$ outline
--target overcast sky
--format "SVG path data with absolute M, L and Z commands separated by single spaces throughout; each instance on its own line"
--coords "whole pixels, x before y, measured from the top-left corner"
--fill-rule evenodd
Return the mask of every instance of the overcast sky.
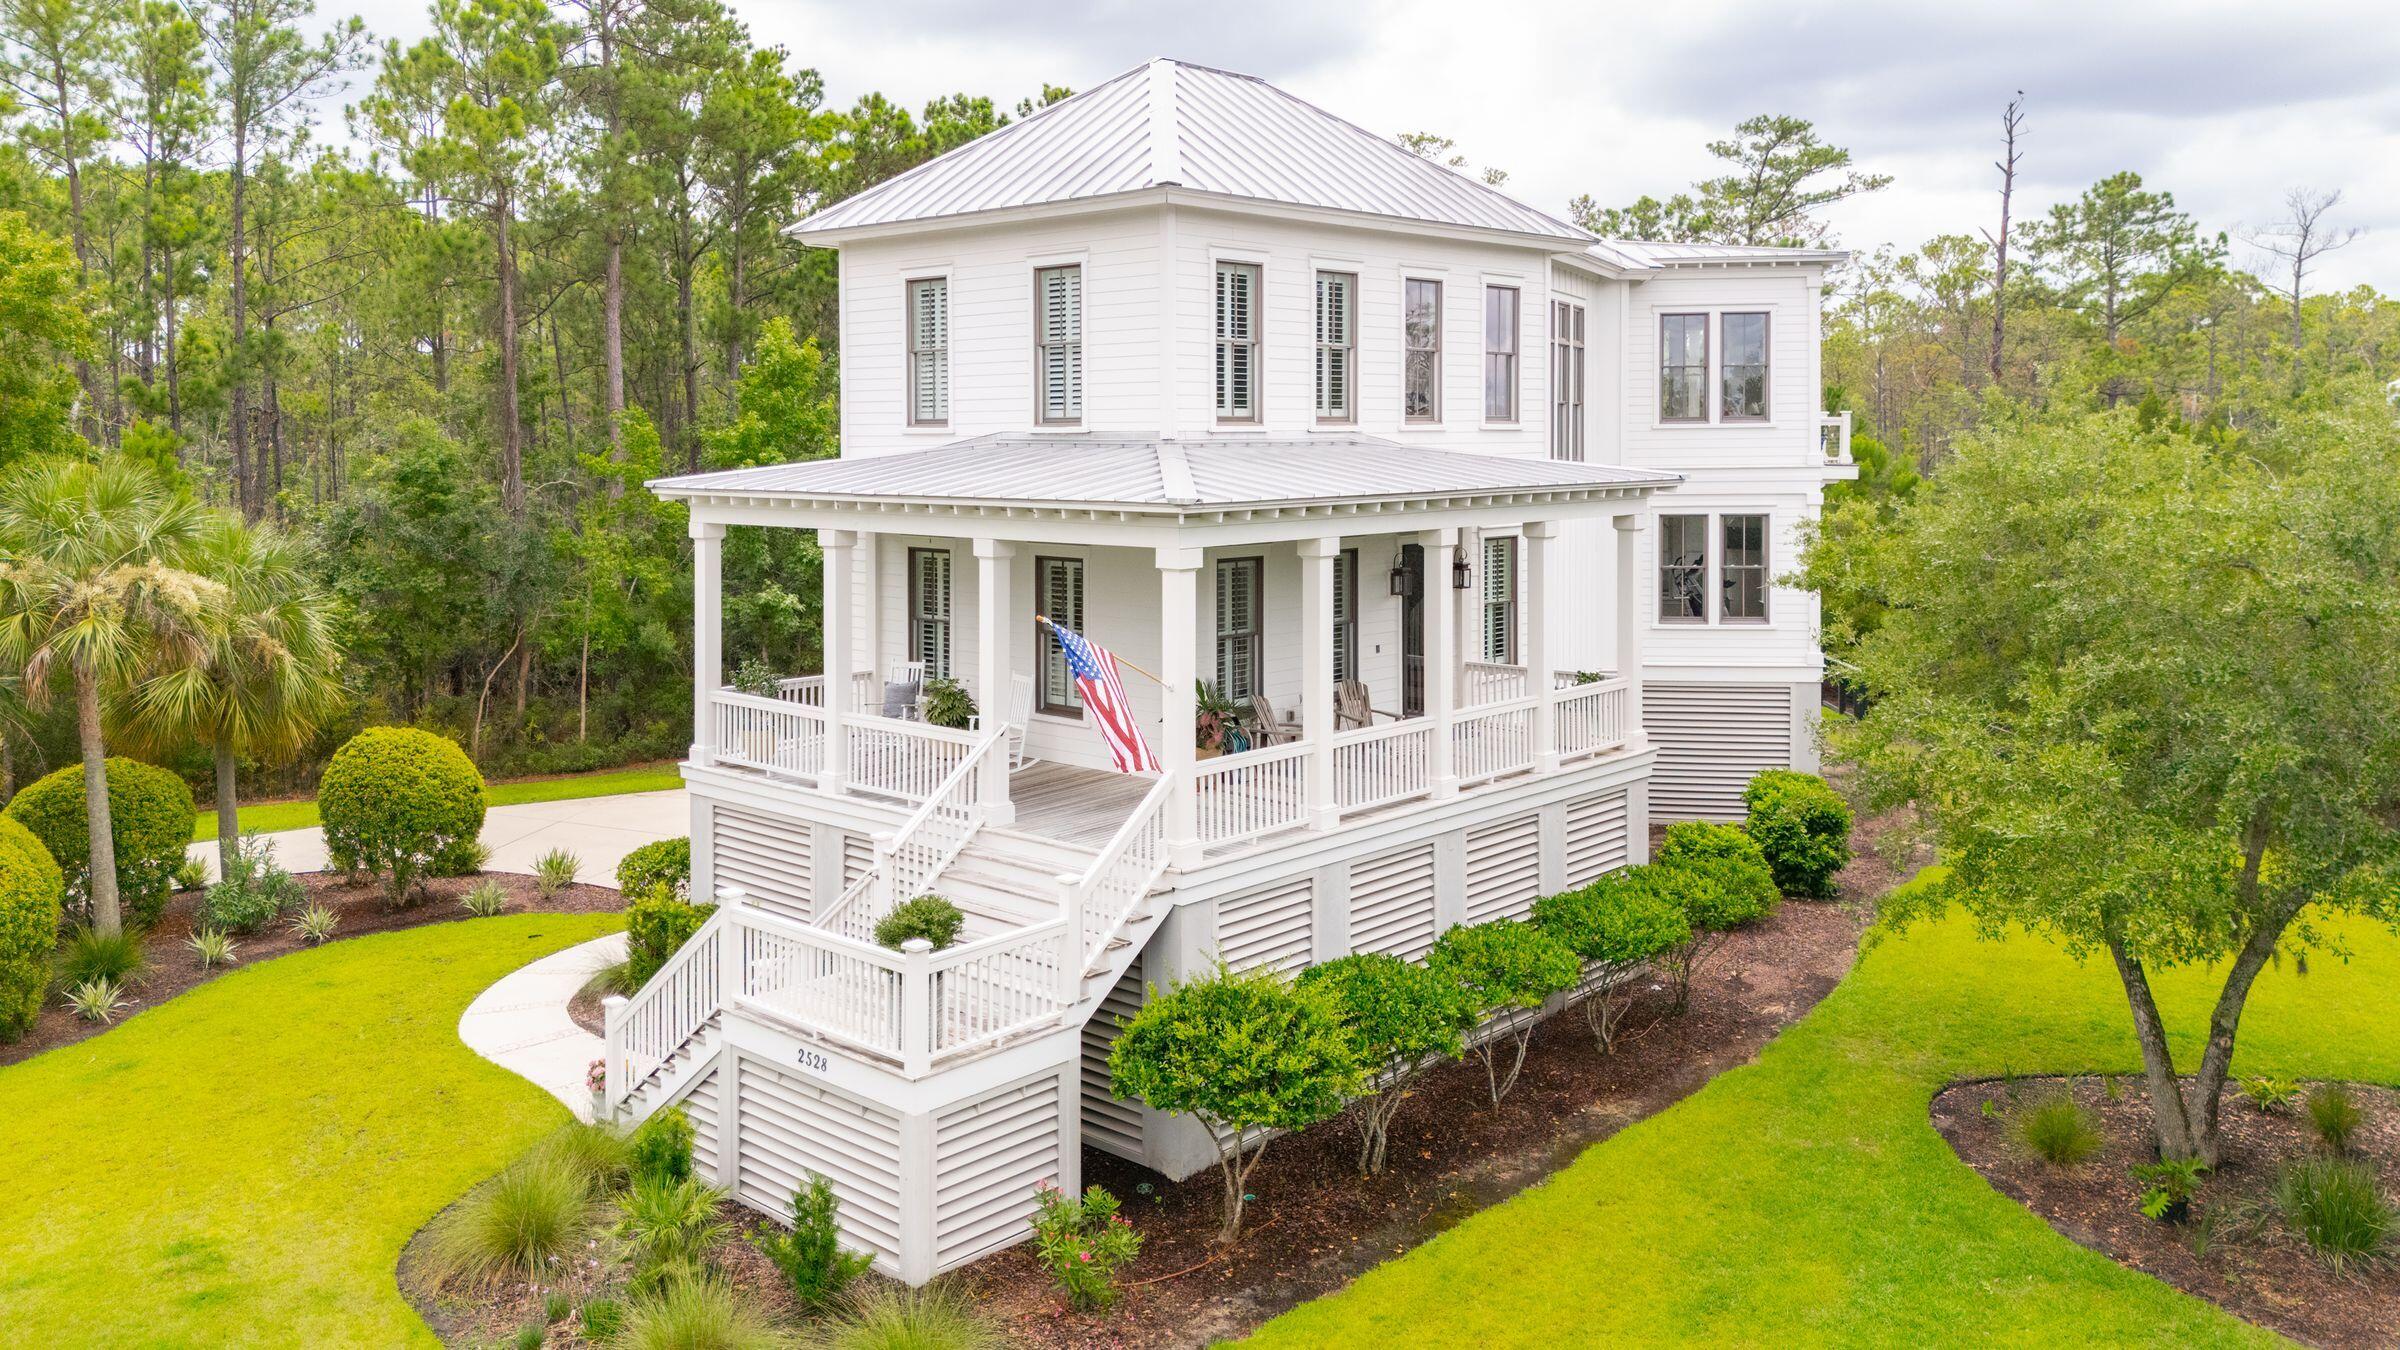
M 2289 188 L 2343 189 L 2337 221 L 2367 234 L 2318 265 L 2325 288 L 2365 283 L 2400 294 L 2400 27 L 2387 0 L 2286 0 L 2273 4 L 2026 0 L 2003 7 L 1913 2 L 1604 4 L 1581 0 L 1247 0 L 1147 4 L 1132 0 L 732 0 L 754 34 L 822 72 L 829 102 L 841 106 L 874 89 L 914 108 L 942 92 L 987 93 L 1007 107 L 1048 81 L 1083 89 L 1155 55 L 1252 72 L 1377 132 L 1433 131 L 1453 138 L 1474 163 L 1509 170 L 1508 192 L 1557 215 L 1578 192 L 1611 204 L 1682 189 L 1712 167 L 1703 145 L 1756 112 L 1799 114 L 1895 185 L 1831 214 L 1843 244 L 1860 250 L 1993 224 L 2000 109 L 2019 88 L 2027 95 L 2019 217 L 2069 197 L 2106 173 L 2133 168 L 2213 230 L 2233 233 L 2236 261 L 2259 263 L 2241 233 L 2275 217 Z M 421 35 L 427 7 L 416 0 L 318 0 L 327 13 L 361 12 L 377 37 Z

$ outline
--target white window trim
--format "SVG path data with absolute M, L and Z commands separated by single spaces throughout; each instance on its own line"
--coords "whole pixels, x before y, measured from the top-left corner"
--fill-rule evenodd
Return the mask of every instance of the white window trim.
M 1549 292 L 1547 287 L 1536 288 L 1532 279 L 1521 273 L 1482 272 L 1479 276 L 1475 310 L 1477 411 L 1480 430 L 1517 431 L 1525 426 L 1527 378 L 1526 372 L 1527 308 L 1530 302 L 1544 305 L 1543 350 L 1547 361 L 1547 307 Z M 1489 414 L 1483 386 L 1484 364 L 1489 355 L 1485 316 L 1490 288 L 1512 289 L 1517 293 L 1514 418 L 1494 419 Z M 1547 410 L 1546 385 L 1543 393 Z
M 1649 397 L 1650 430 L 1673 432 L 1701 429 L 1775 430 L 1787 426 L 1773 383 L 1781 362 L 1774 333 L 1779 325 L 1781 302 L 1766 301 L 1741 303 L 1729 302 L 1679 304 L 1655 302 L 1648 309 L 1650 329 L 1647 370 L 1641 375 Z M 1660 386 L 1659 371 L 1661 320 L 1665 315 L 1707 315 L 1708 339 L 1708 364 L 1705 377 L 1708 412 L 1706 419 L 1669 421 L 1659 417 Z M 1762 419 L 1724 418 L 1721 407 L 1723 362 L 1722 317 L 1726 314 L 1764 314 L 1768 315 L 1769 417 Z
M 1398 414 L 1393 423 L 1402 432 L 1436 432 L 1443 431 L 1448 403 L 1446 381 L 1450 360 L 1451 336 L 1447 331 L 1454 312 L 1451 278 L 1446 269 L 1402 266 L 1397 292 L 1397 321 L 1394 334 L 1398 348 L 1397 376 Z M 1408 290 L 1411 283 L 1428 283 L 1437 287 L 1437 310 L 1435 326 L 1434 410 L 1431 419 L 1411 420 L 1407 413 L 1405 384 L 1409 351 L 1406 333 Z
M 937 266 L 904 270 L 901 285 L 903 371 L 903 430 L 909 434 L 939 437 L 950 437 L 954 407 L 939 421 L 921 422 L 914 419 L 915 397 L 913 364 L 914 310 L 911 300 L 914 287 L 921 282 L 940 281 L 945 285 L 949 318 L 949 337 L 945 345 L 944 360 L 950 379 L 950 395 L 954 406 L 957 388 L 955 360 L 957 288 L 951 263 L 946 261 Z
M 1753 630 L 1774 628 L 1777 621 L 1776 593 L 1780 586 L 1775 573 L 1778 512 L 1772 508 L 1721 508 L 1661 509 L 1654 518 L 1648 572 L 1650 628 L 1653 632 L 1689 632 L 1720 629 Z M 1703 574 L 1704 617 L 1696 620 L 1665 621 L 1658 588 L 1664 532 L 1657 522 L 1668 516 L 1697 516 L 1705 519 Z M 1763 518 L 1762 547 L 1766 554 L 1765 617 L 1755 619 L 1742 618 L 1726 619 L 1721 613 L 1722 520 L 1728 516 L 1757 516 Z M 1732 312 L 1751 312 L 1737 307 Z M 1736 423 L 1750 427 L 1759 423 Z M 1663 312 L 1693 312 L 1670 309 Z
M 1093 271 L 1087 249 L 1062 252 L 1029 254 L 1020 261 L 1024 269 L 1022 294 L 1027 307 L 1021 328 L 1025 336 L 1022 388 L 1038 392 L 1039 376 L 1035 356 L 1039 314 L 1035 276 L 1043 268 L 1073 266 L 1080 268 L 1085 356 L 1085 372 L 1082 415 L 1076 423 L 1045 422 L 1040 419 L 1038 393 L 1029 393 L 1027 432 L 1034 435 L 1081 435 L 1094 425 L 1100 404 L 1101 385 L 1093 379 L 1092 356 L 1095 349 L 1090 319 L 1094 311 Z M 957 315 L 957 291 L 953 289 L 953 333 L 955 342 Z M 956 375 L 953 371 L 953 398 L 957 394 Z
M 1362 310 L 1362 276 L 1359 264 L 1328 261 L 1315 262 L 1310 271 L 1310 368 L 1312 387 L 1312 424 L 1320 427 L 1351 428 L 1362 423 L 1360 371 L 1365 363 L 1361 328 Z M 1315 389 L 1320 349 L 1316 328 L 1317 289 L 1326 275 L 1340 277 L 1347 283 L 1348 335 L 1347 406 L 1342 414 L 1328 415 L 1323 411 L 1321 391 Z

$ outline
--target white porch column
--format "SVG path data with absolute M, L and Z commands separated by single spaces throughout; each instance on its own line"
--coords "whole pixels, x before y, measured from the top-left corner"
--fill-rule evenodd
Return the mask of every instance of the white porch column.
M 1615 530 L 1616 610 L 1616 675 L 1627 682 L 1626 711 L 1626 749 L 1636 749 L 1647 743 L 1643 719 L 1643 682 L 1642 637 L 1646 622 L 1646 600 L 1639 563 L 1639 545 L 1646 518 L 1637 514 L 1623 514 L 1612 517 Z
M 1453 731 L 1461 657 L 1458 639 L 1458 602 L 1451 590 L 1453 566 L 1458 545 L 1458 529 L 1447 527 L 1420 532 L 1418 537 L 1424 556 L 1424 583 L 1429 588 L 1439 588 L 1443 594 L 1424 605 L 1428 631 L 1425 636 L 1424 681 L 1425 716 L 1435 724 L 1429 775 L 1436 799 L 1456 796 L 1459 787 L 1453 760 Z
M 978 537 L 972 542 L 977 571 L 978 658 L 975 695 L 982 727 L 988 730 L 1014 718 L 1019 712 L 1013 705 L 1013 640 L 1016 631 L 1010 610 L 1013 593 L 1012 568 L 1015 545 L 1006 541 Z M 1003 751 L 987 762 L 979 794 L 988 823 L 1004 826 L 1014 822 L 1013 804 L 1009 796 L 1010 756 Z M 1017 728 L 1014 734 L 1025 734 L 1026 728 Z
M 879 699 L 886 666 L 884 660 L 885 634 L 883 622 L 883 592 L 880 575 L 880 540 L 876 532 L 856 532 L 860 598 L 858 631 L 854 641 L 858 666 L 873 673 L 871 685 Z
M 1557 522 L 1536 521 L 1523 526 L 1523 602 L 1518 621 L 1520 662 L 1526 667 L 1529 690 L 1536 696 L 1531 722 L 1535 770 L 1543 774 L 1556 770 L 1558 762 L 1555 726 L 1556 681 L 1552 666 L 1549 603 L 1552 591 L 1550 572 L 1556 556 Z
M 713 763 L 714 720 L 713 695 L 722 685 L 722 553 L 725 524 L 693 517 L 688 530 L 694 542 L 694 734 L 689 756 L 692 763 L 704 766 Z
M 846 724 L 852 715 L 854 656 L 853 646 L 856 531 L 829 529 L 819 532 L 823 558 L 824 597 L 822 607 L 823 666 L 822 705 L 827 725 L 827 739 L 819 785 L 823 791 L 840 792 L 848 778 Z
M 1162 547 L 1156 550 L 1161 600 L 1161 711 L 1158 752 L 1161 764 L 1175 782 L 1166 806 L 1166 841 L 1173 863 L 1181 868 L 1196 865 L 1199 857 L 1194 769 L 1196 762 L 1194 734 L 1197 624 L 1197 580 L 1203 557 L 1198 549 Z
M 1334 776 L 1333 736 L 1335 731 L 1332 609 L 1336 566 L 1342 542 L 1338 536 L 1298 541 L 1302 575 L 1302 714 L 1305 740 L 1309 748 L 1306 773 L 1308 816 L 1311 829 L 1330 830 L 1338 823 Z

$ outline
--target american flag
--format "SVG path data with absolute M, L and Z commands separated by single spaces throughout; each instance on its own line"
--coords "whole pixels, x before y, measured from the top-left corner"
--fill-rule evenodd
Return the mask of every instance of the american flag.
M 1062 625 L 1044 619 L 1045 624 L 1058 641 L 1084 705 L 1108 747 L 1116 770 L 1125 773 L 1164 771 L 1141 733 L 1120 679 L 1117 659 L 1110 651 Z

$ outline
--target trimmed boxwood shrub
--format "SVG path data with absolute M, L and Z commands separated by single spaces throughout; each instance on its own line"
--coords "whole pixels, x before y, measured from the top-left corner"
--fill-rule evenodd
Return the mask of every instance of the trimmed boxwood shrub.
M 713 904 L 695 905 L 679 898 L 666 886 L 655 886 L 634 896 L 625 911 L 628 952 L 627 977 L 636 989 L 655 975 L 659 968 L 706 923 L 717 907 Z
M 0 1040 L 14 1041 L 29 1029 L 40 1010 L 51 974 L 51 959 L 58 932 L 64 894 L 64 875 L 42 842 L 20 822 L 0 814 Z
M 1358 1112 L 1362 1136 L 1359 1169 L 1363 1175 L 1384 1171 L 1390 1122 L 1423 1073 L 1440 1059 L 1458 1060 L 1464 1053 L 1462 1034 L 1479 1012 L 1453 983 L 1428 968 L 1385 953 L 1353 953 L 1304 970 L 1298 980 L 1301 987 L 1321 990 L 1333 999 L 1357 1058 L 1370 1075 Z
M 1576 953 L 1530 923 L 1503 918 L 1472 926 L 1454 926 L 1439 937 L 1427 958 L 1429 968 L 1455 985 L 1475 1013 L 1524 1013 L 1539 1009 L 1550 996 L 1572 988 L 1582 975 Z M 1476 1048 L 1486 1067 L 1491 1099 L 1495 1105 L 1507 1094 L 1520 1073 L 1536 1020 L 1521 1016 L 1502 1034 L 1485 1038 Z M 1514 1047 L 1513 1059 L 1504 1074 L 1499 1068 L 1499 1046 L 1504 1040 Z
M 898 904 L 875 925 L 874 938 L 878 945 L 899 951 L 907 941 L 918 938 L 926 939 L 936 951 L 953 944 L 964 925 L 964 915 L 955 904 L 936 894 L 924 894 Z
M 634 849 L 621 859 L 616 872 L 617 886 L 621 893 L 630 897 L 664 885 L 679 898 L 688 898 L 692 863 L 691 842 L 688 836 L 651 842 Z
M 111 757 L 104 761 L 121 904 L 126 922 L 144 928 L 156 921 L 171 893 L 191 839 L 196 810 L 190 787 L 175 773 L 129 758 Z M 8 805 L 5 811 L 37 837 L 61 870 L 69 898 L 88 910 L 89 836 L 82 767 L 75 763 L 26 786 Z
M 1680 821 L 1667 829 L 1655 860 L 1658 866 L 1686 868 L 1714 881 L 1716 889 L 1687 892 L 1687 912 L 1695 929 L 1723 931 L 1769 916 L 1780 906 L 1781 893 L 1759 845 L 1739 826 Z
M 460 842 L 478 838 L 485 815 L 484 779 L 454 741 L 410 727 L 373 727 L 360 732 L 334 754 L 321 778 L 318 801 L 330 860 L 337 869 L 383 876 L 394 899 L 405 897 L 436 861 Z
M 1664 958 L 1691 941 L 1691 927 L 1679 893 L 1652 867 L 1633 867 L 1606 874 L 1584 888 L 1539 899 L 1532 910 L 1535 925 L 1568 947 L 1583 961 L 1607 967 L 1616 974 L 1584 1001 L 1584 1013 L 1604 1054 L 1611 1052 L 1618 1023 L 1629 1001 L 1631 981 L 1622 977 L 1652 961 Z
M 1756 775 L 1745 790 L 1744 801 L 1748 809 L 1745 830 L 1761 849 L 1779 888 L 1787 896 L 1826 899 L 1835 897 L 1834 875 L 1852 858 L 1849 837 L 1854 819 L 1846 802 L 1818 776 L 1789 770 L 1769 770 Z

